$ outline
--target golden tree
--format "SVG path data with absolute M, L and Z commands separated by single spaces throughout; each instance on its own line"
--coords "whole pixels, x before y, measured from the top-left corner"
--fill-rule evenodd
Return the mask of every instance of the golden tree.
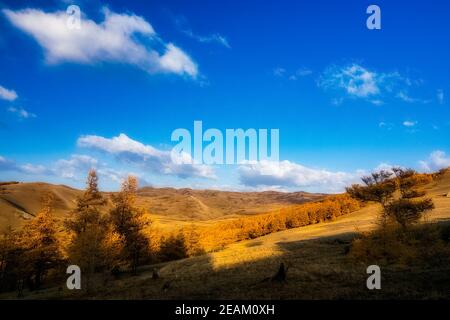
M 142 258 L 147 255 L 149 247 L 149 240 L 144 232 L 146 228 L 150 226 L 151 222 L 145 209 L 136 207 L 136 196 L 138 188 L 138 181 L 136 177 L 132 176 L 128 176 L 122 184 L 121 191 L 116 195 L 112 196 L 114 206 L 110 211 L 110 220 L 114 229 L 120 236 L 122 241 L 124 254 L 131 268 L 133 274 L 135 274 L 138 266 Z
M 19 238 L 18 233 L 14 231 L 10 226 L 0 235 L 0 291 L 7 290 L 12 290 L 14 289 L 19 278 L 22 267 L 21 261 L 22 251 L 18 244 L 18 240 Z
M 366 201 L 374 201 L 382 204 L 382 221 L 385 225 L 389 220 L 395 221 L 405 229 L 409 225 L 413 223 L 418 222 L 424 213 L 435 208 L 431 199 L 420 199 L 425 193 L 417 190 L 417 187 L 430 181 L 427 175 L 420 175 L 412 169 L 393 168 L 392 172 L 382 170 L 371 174 L 362 178 L 365 185 L 354 185 L 346 189 L 349 195 L 359 200 Z
M 23 259 L 23 264 L 28 270 L 28 283 L 36 289 L 40 288 L 42 279 L 50 269 L 54 268 L 61 262 L 62 258 L 57 237 L 57 231 L 55 221 L 52 212 L 52 207 L 54 200 L 53 194 L 49 193 L 44 196 L 42 203 L 42 208 L 38 213 L 35 218 L 29 221 L 23 228 L 20 233 L 20 237 L 19 244 L 24 252 Z
M 108 222 L 107 216 L 103 212 L 107 203 L 105 199 L 98 188 L 98 177 L 95 170 L 90 170 L 87 180 L 87 186 L 83 195 L 77 199 L 77 205 L 75 209 L 72 213 L 72 217 L 66 221 L 65 225 L 71 236 L 71 241 L 68 248 L 69 259 L 71 263 L 78 265 L 86 276 L 87 289 L 89 289 L 89 284 L 90 276 L 94 273 L 112 265 L 115 258 L 114 253 L 117 249 L 117 243 Z
M 192 225 L 187 227 L 183 228 L 181 232 L 183 233 L 185 241 L 186 252 L 188 257 L 200 255 L 205 253 L 205 251 L 201 243 L 201 237 L 200 233 L 196 230 L 195 226 Z

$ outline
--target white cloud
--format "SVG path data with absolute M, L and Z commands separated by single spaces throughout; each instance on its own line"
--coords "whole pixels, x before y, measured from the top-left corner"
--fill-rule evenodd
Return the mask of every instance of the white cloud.
M 437 150 L 432 152 L 429 156 L 427 160 L 419 161 L 419 163 L 423 171 L 430 172 L 435 171 L 440 169 L 450 167 L 450 157 L 447 157 L 445 152 L 440 150 Z
M 100 136 L 90 135 L 80 137 L 78 140 L 78 146 L 98 150 L 115 156 L 122 161 L 139 165 L 156 173 L 161 174 L 174 175 L 183 178 L 195 177 L 210 178 L 215 178 L 215 175 L 211 167 L 204 165 L 199 165 L 187 163 L 189 161 L 173 161 L 170 151 L 161 151 L 149 145 L 145 145 L 128 137 L 128 136 L 122 133 L 120 135 L 109 139 Z M 191 155 L 184 155 L 189 157 Z
M 348 66 L 342 67 L 333 66 L 325 70 L 319 82 L 319 86 L 324 88 L 339 89 L 344 89 L 350 96 L 361 97 L 367 97 L 376 95 L 380 93 L 380 76 L 376 73 L 369 70 L 357 64 L 353 64 Z
M 92 169 L 95 169 L 100 177 L 106 178 L 118 183 L 121 183 L 126 176 L 131 175 L 139 177 L 140 183 L 148 184 L 139 174 L 127 171 L 119 171 L 109 167 L 105 163 L 100 163 L 97 159 L 87 155 L 82 155 L 74 154 L 68 159 L 61 159 L 55 162 L 52 168 L 52 173 L 55 175 L 60 177 L 77 181 L 83 181 L 88 171 Z
M 76 180 L 77 173 L 85 175 L 88 170 L 95 167 L 98 161 L 86 155 L 72 155 L 69 160 L 62 159 L 57 161 L 50 167 L 46 167 L 41 165 L 27 164 L 18 164 L 14 161 L 0 156 L 0 171 L 13 171 L 33 175 L 40 175 L 57 176 Z
M 35 118 L 37 116 L 33 113 L 29 112 L 22 108 L 10 107 L 9 106 L 8 111 L 15 114 L 20 118 L 25 119 L 31 118 Z
M 293 187 L 307 189 L 318 189 L 330 192 L 338 192 L 343 191 L 346 186 L 353 182 L 358 181 L 360 175 L 343 172 L 334 172 L 323 169 L 317 169 L 309 168 L 290 161 L 286 160 L 281 162 L 262 161 L 252 164 L 242 165 L 239 169 L 240 180 L 242 184 L 252 187 L 265 187 L 272 188 Z
M 182 50 L 170 43 L 166 47 L 166 51 L 164 55 L 160 57 L 159 62 L 160 65 L 163 70 L 168 70 L 175 73 L 180 74 L 187 74 L 196 77 L 197 75 L 197 65 L 191 60 L 189 56 L 185 54 Z
M 90 170 L 97 167 L 98 163 L 97 159 L 91 157 L 87 155 L 73 155 L 68 159 L 61 159 L 57 161 L 54 166 L 53 170 L 55 174 L 61 177 L 70 179 L 74 179 L 81 174 L 84 174 Z
M 398 98 L 406 102 L 412 103 L 415 102 L 415 99 L 411 98 L 409 95 L 402 91 L 397 94 L 397 96 Z
M 44 174 L 48 173 L 48 171 L 45 167 L 40 165 L 24 164 L 22 165 L 18 164 L 14 161 L 1 156 L 0 157 L 0 171 L 12 171 L 24 173 L 29 174 Z
M 341 66 L 333 65 L 327 68 L 322 74 L 317 82 L 318 86 L 326 90 L 333 90 L 336 92 L 343 92 L 346 97 L 364 99 L 375 105 L 380 105 L 384 104 L 386 98 L 396 98 L 409 103 L 429 103 L 429 100 L 425 100 L 413 98 L 408 95 L 408 88 L 412 86 L 418 86 L 422 82 L 412 80 L 401 75 L 397 72 L 384 73 L 371 70 L 357 63 Z
M 46 167 L 42 165 L 37 165 L 31 164 L 27 163 L 29 164 L 18 165 L 18 171 L 25 173 L 34 175 L 49 174 L 50 172 Z
M 9 101 L 13 101 L 17 99 L 18 97 L 17 93 L 13 90 L 8 89 L 0 85 L 0 99 L 6 100 Z
M 403 124 L 405 127 L 412 127 L 416 126 L 418 122 L 416 121 L 404 121 Z
M 65 179 L 80 182 L 84 180 L 87 174 L 90 169 L 96 169 L 99 176 L 106 178 L 119 183 L 129 174 L 139 177 L 139 174 L 127 172 L 120 172 L 108 167 L 106 164 L 102 164 L 96 159 L 90 156 L 74 154 L 68 159 L 60 159 L 54 162 L 47 167 L 42 165 L 26 164 L 18 164 L 14 161 L 1 156 L 0 157 L 0 171 L 6 171 L 17 172 L 33 176 L 59 177 Z M 139 180 L 142 180 L 147 184 L 144 178 Z
M 101 62 L 113 62 L 134 65 L 150 73 L 172 73 L 180 75 L 187 75 L 194 78 L 198 75 L 197 66 L 187 54 L 171 43 L 164 43 L 158 36 L 151 25 L 144 18 L 131 14 L 118 14 L 104 8 L 104 19 L 100 24 L 82 16 L 81 28 L 68 28 L 67 23 L 68 15 L 63 11 L 49 13 L 36 9 L 27 9 L 15 11 L 4 9 L 3 12 L 14 26 L 31 35 L 41 46 L 45 50 L 46 61 L 50 64 L 65 62 L 72 62 L 90 64 Z M 161 47 L 158 52 L 157 47 Z
M 380 163 L 373 171 L 377 172 L 382 170 L 387 171 L 391 173 L 394 173 L 393 168 L 401 168 L 406 169 L 402 166 L 398 165 L 392 165 L 388 163 Z

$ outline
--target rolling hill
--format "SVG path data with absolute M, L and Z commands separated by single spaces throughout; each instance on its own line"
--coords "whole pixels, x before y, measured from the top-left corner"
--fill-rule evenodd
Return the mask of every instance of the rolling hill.
M 147 209 L 153 218 L 163 225 L 173 224 L 173 222 L 185 223 L 198 222 L 205 222 L 216 219 L 232 218 L 237 216 L 264 213 L 291 204 L 298 204 L 323 198 L 325 194 L 314 194 L 302 192 L 287 193 L 277 192 L 231 192 L 211 190 L 201 190 L 145 187 L 138 191 L 138 205 Z M 55 185 L 44 183 L 0 183 L 0 229 L 7 226 L 18 227 L 25 221 L 32 218 L 39 211 L 42 197 L 47 192 L 53 193 L 55 197 L 55 217 L 64 218 L 75 206 L 77 197 L 82 195 L 83 191 L 75 189 L 62 185 Z M 110 198 L 111 193 L 105 193 L 106 198 Z
M 56 218 L 63 218 L 69 211 L 75 207 L 75 203 L 76 197 L 82 195 L 81 191 L 62 185 L 55 185 L 44 183 L 14 183 L 12 184 L 0 184 L 0 228 L 4 228 L 9 226 L 14 227 L 22 225 L 24 221 L 33 218 L 40 209 L 42 197 L 48 192 L 53 193 L 55 197 L 54 208 L 54 213 Z

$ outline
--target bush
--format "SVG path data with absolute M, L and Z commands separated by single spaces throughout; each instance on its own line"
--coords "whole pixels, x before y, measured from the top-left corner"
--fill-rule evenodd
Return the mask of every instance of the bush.
M 188 248 L 187 248 L 184 236 L 180 231 L 178 234 L 172 234 L 168 236 L 163 236 L 161 240 L 160 250 L 160 254 L 162 261 L 168 261 L 182 259 L 188 257 Z
M 431 199 L 417 200 L 416 201 L 408 199 L 400 199 L 393 201 L 384 208 L 386 215 L 398 223 L 404 228 L 410 224 L 417 223 L 422 216 L 424 212 L 431 210 L 435 207 Z
M 414 226 L 406 230 L 391 224 L 362 236 L 352 242 L 349 257 L 354 260 L 368 264 L 393 264 L 406 266 L 419 265 L 427 265 L 431 267 L 447 266 L 450 261 L 450 245 L 442 237 L 450 228 L 431 224 Z

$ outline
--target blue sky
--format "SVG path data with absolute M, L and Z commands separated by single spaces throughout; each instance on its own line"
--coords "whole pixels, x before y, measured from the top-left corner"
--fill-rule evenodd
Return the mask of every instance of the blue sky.
M 94 166 L 100 173 L 103 189 L 116 190 L 120 180 L 127 173 L 136 174 L 145 185 L 243 190 L 262 190 L 266 189 L 338 192 L 365 172 L 390 165 L 400 165 L 428 171 L 450 165 L 450 150 L 448 140 L 450 133 L 450 3 L 445 1 L 288 1 L 281 3 L 277 1 L 150 1 L 0 1 L 0 180 L 45 181 L 82 187 L 87 170 Z M 170 139 L 172 131 L 178 128 L 193 129 L 194 120 L 202 120 L 204 128 L 280 129 L 280 163 L 276 168 L 270 164 L 207 166 L 181 166 L 171 162 L 166 153 L 175 145 Z M 366 29 L 366 7 L 375 3 L 381 8 L 382 30 Z M 67 29 L 65 11 L 69 4 L 77 4 L 82 11 L 81 30 Z

